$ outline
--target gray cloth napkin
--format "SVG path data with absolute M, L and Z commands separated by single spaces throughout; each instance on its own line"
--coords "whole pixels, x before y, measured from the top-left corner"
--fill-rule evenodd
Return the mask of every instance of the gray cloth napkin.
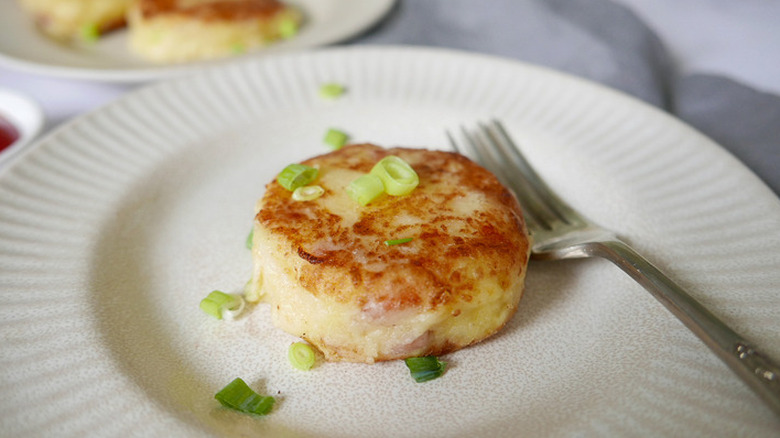
M 628 9 L 608 0 L 400 0 L 389 17 L 372 30 L 349 43 L 356 44 L 397 44 L 445 47 L 498 55 L 549 67 L 593 80 L 620 90 L 674 114 L 717 142 L 741 160 L 769 185 L 776 194 L 780 193 L 780 97 L 758 92 L 727 78 L 701 75 L 678 76 L 662 43 L 651 30 Z

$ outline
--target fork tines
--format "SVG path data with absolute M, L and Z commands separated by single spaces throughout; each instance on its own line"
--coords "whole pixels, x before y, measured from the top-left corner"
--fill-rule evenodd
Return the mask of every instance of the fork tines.
M 465 140 L 460 146 L 452 134 L 447 132 L 450 143 L 457 152 L 472 157 L 490 171 L 515 193 L 522 206 L 530 228 L 552 229 L 559 222 L 570 223 L 576 220 L 576 214 L 557 197 L 531 166 L 500 122 L 495 119 L 488 123 L 479 123 L 477 128 L 471 131 L 461 126 L 461 137 Z

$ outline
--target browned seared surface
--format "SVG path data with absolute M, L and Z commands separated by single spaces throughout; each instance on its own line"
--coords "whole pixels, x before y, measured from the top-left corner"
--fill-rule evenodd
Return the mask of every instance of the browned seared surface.
M 154 0 L 138 0 L 138 6 L 144 18 L 152 18 L 158 15 L 169 14 L 184 16 L 203 21 L 216 20 L 240 20 L 270 17 L 286 7 L 277 0 Z
M 513 195 L 490 173 L 461 155 L 448 152 L 401 148 L 385 149 L 365 144 L 348 146 L 338 151 L 304 161 L 307 165 L 319 167 L 323 177 L 337 167 L 368 173 L 376 162 L 388 155 L 396 155 L 407 161 L 419 174 L 419 187 L 406 197 L 385 196 L 364 207 L 354 202 L 357 219 L 354 223 L 345 222 L 342 214 L 328 210 L 324 201 L 329 197 L 340 195 L 328 186 L 322 198 L 314 202 L 292 202 L 289 192 L 274 181 L 269 184 L 256 220 L 272 234 L 285 241 L 290 255 L 305 260 L 298 274 L 299 283 L 312 294 L 326 296 L 342 302 L 354 302 L 368 312 L 384 312 L 409 308 L 434 309 L 441 305 L 459 301 L 469 302 L 476 293 L 475 282 L 486 276 L 493 277 L 502 288 L 508 288 L 525 269 L 529 246 L 519 206 Z M 475 193 L 483 195 L 485 200 L 467 215 L 450 206 L 460 198 L 466 199 Z M 412 237 L 414 241 L 398 246 L 386 246 L 384 240 Z

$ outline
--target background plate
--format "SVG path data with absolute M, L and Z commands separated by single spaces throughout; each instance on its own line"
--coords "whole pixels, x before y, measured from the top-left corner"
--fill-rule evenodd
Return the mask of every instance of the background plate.
M 21 10 L 16 1 L 2 1 L 0 5 L 0 62 L 10 67 L 45 75 L 117 82 L 150 80 L 193 72 L 208 66 L 218 65 L 233 61 L 236 57 L 211 61 L 193 62 L 179 65 L 150 63 L 133 55 L 127 48 L 127 32 L 123 30 L 114 32 L 100 39 L 95 45 L 67 45 L 56 42 L 46 37 L 35 28 L 31 19 Z M 244 55 L 249 57 L 332 44 L 352 37 L 366 30 L 388 13 L 395 2 L 391 0 L 291 0 L 288 2 L 298 6 L 304 11 L 306 22 L 295 38 L 272 45 L 267 48 Z
M 549 183 L 589 217 L 618 231 L 716 313 L 775 357 L 780 356 L 780 299 L 780 202 L 752 173 L 711 141 L 663 113 L 616 92 L 562 74 L 503 59 L 440 50 L 385 47 L 333 49 L 255 59 L 188 78 L 147 87 L 60 128 L 26 150 L 0 173 L 0 302 L 0 436 L 246 436 L 337 436 L 341 437 L 573 435 L 773 436 L 780 421 L 700 342 L 632 280 L 604 260 L 531 263 L 519 313 L 500 334 L 473 347 L 447 356 L 450 368 L 442 379 L 416 385 L 401 361 L 369 365 L 324 362 L 306 374 L 290 368 L 285 355 L 292 338 L 273 328 L 263 304 L 236 322 L 220 322 L 203 315 L 197 304 L 212 289 L 239 291 L 250 274 L 250 253 L 244 246 L 255 201 L 282 166 L 328 150 L 320 140 L 329 126 L 346 130 L 356 142 L 446 148 L 445 129 L 495 116 L 501 118 Z M 212 395 L 236 376 L 280 400 L 272 414 L 257 420 L 221 409 Z M 334 102 L 317 97 L 318 86 L 330 80 L 347 85 L 347 94 Z

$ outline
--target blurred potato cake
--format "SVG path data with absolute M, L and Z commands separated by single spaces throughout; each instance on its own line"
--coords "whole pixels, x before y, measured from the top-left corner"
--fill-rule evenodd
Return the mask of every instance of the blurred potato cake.
M 125 25 L 126 12 L 129 6 L 134 0 L 18 0 L 21 6 L 33 19 L 38 28 L 50 37 L 60 40 L 71 40 L 81 37 L 94 37 Z
M 128 13 L 130 49 L 138 55 L 151 61 L 165 63 L 173 63 L 222 57 L 245 52 L 294 35 L 302 22 L 302 14 L 295 8 L 276 0 L 135 0 Z
M 256 208 L 253 241 L 253 276 L 247 290 L 247 297 L 269 303 L 274 324 L 318 348 L 327 360 L 369 363 L 425 355 L 442 355 L 478 342 L 498 331 L 514 315 L 523 292 L 530 245 L 521 210 L 514 196 L 489 172 L 461 155 L 449 152 L 407 148 L 386 149 L 368 144 L 350 146 L 301 162 L 319 170 L 314 184 L 323 187 L 324 195 L 310 201 L 296 201 L 277 180 L 270 182 Z M 397 197 L 385 194 L 364 206 L 349 197 L 346 187 L 359 176 L 369 173 L 378 160 L 391 155 L 406 161 L 419 176 L 419 184 L 411 193 Z M 412 238 L 402 244 L 388 245 L 387 240 Z

